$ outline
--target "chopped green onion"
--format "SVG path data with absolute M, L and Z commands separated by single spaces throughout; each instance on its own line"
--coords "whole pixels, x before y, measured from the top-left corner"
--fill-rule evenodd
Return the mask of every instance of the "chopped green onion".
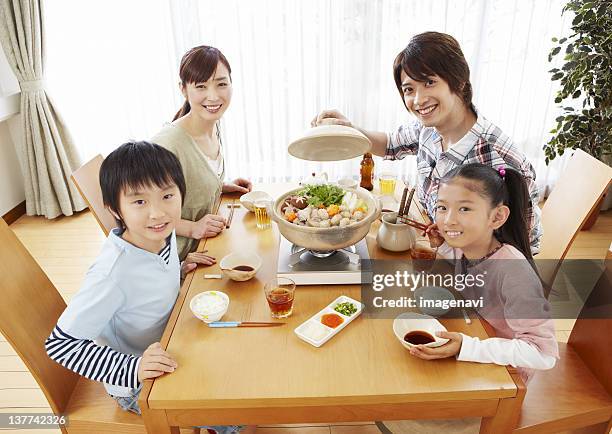
M 346 316 L 350 316 L 357 312 L 357 310 L 356 306 L 352 303 L 348 302 L 343 302 L 345 303 L 339 303 L 339 304 L 335 306 L 334 310 Z

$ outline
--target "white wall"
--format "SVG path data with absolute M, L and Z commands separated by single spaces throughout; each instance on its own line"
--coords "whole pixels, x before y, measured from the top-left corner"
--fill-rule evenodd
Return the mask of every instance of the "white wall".
M 26 199 L 25 198 L 22 173 L 15 149 L 15 141 L 21 139 L 19 114 L 14 115 L 19 99 L 14 96 L 20 89 L 17 81 L 8 64 L 3 51 L 0 48 L 0 149 L 0 217 Z
M 22 174 L 15 150 L 15 145 L 13 139 L 13 134 L 19 131 L 19 124 L 20 120 L 19 115 L 17 115 L 8 120 L 0 122 L 0 216 L 2 216 L 20 203 L 25 200 L 24 186 Z

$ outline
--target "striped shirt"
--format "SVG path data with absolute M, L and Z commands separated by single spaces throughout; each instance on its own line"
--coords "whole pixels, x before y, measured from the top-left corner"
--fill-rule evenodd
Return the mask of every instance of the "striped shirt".
M 439 180 L 457 166 L 472 163 L 481 163 L 497 169 L 509 166 L 522 174 L 526 182 L 530 198 L 526 216 L 532 253 L 538 253 L 542 232 L 540 217 L 541 212 L 538 206 L 539 194 L 535 179 L 535 170 L 525 156 L 499 128 L 477 113 L 477 121 L 463 138 L 446 151 L 442 151 L 442 138 L 434 127 L 425 127 L 418 122 L 400 126 L 396 131 L 389 133 L 385 158 L 391 160 L 403 158 L 408 155 L 417 155 L 417 168 L 418 172 L 417 187 L 418 199 L 433 221 L 435 213 Z
M 107 346 L 98 345 L 91 340 L 85 339 L 78 339 L 66 334 L 57 325 L 45 343 L 46 351 L 50 358 L 70 370 L 89 379 L 116 386 L 135 388 L 139 386 L 138 375 L 138 369 L 141 357 L 125 354 L 114 350 Z
M 101 345 L 88 338 L 76 337 L 66 331 L 64 326 L 60 326 L 62 317 L 45 342 L 45 348 L 50 358 L 66 368 L 84 377 L 113 386 L 131 389 L 137 388 L 139 384 L 138 377 L 138 370 L 142 357 L 115 349 L 108 345 Z M 170 265 L 173 251 L 176 257 L 174 262 L 178 263 L 178 256 L 175 249 L 173 250 L 173 234 L 167 238 L 165 246 L 157 253 L 166 265 Z M 113 395 L 122 395 L 122 389 L 112 388 L 108 391 Z M 126 344 L 121 344 L 115 339 L 109 340 L 117 342 L 114 346 L 122 349 L 126 348 Z M 114 328 L 117 323 L 115 319 L 109 319 Z M 118 310 L 125 309 L 125 306 L 119 306 Z M 147 312 L 141 311 L 141 315 L 147 315 Z M 132 250 L 138 249 L 134 246 L 130 246 Z M 147 346 L 154 342 L 145 342 Z M 109 238 L 116 237 L 113 233 Z M 127 242 L 116 238 L 125 244 Z M 137 352 L 142 355 L 142 350 Z M 104 310 L 101 304 L 97 304 Z M 167 308 L 171 309 L 172 305 Z

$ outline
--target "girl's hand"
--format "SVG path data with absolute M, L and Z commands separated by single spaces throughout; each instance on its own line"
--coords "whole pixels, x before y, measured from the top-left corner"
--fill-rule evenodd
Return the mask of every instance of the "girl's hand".
M 460 333 L 452 332 L 445 332 L 442 331 L 436 332 L 436 336 L 448 339 L 450 341 L 440 347 L 432 348 L 422 345 L 418 345 L 410 348 L 410 354 L 419 358 L 426 360 L 431 360 L 451 357 L 455 356 L 460 352 L 462 343 L 462 336 Z
M 430 245 L 433 249 L 441 246 L 445 241 L 439 231 L 438 227 L 436 223 L 432 223 L 426 228 L 425 233 L 429 239 Z
M 159 342 L 155 342 L 146 349 L 141 359 L 138 370 L 138 378 L 141 383 L 144 380 L 158 377 L 167 372 L 169 373 L 174 372 L 178 365 L 167 352 L 163 350 Z
M 343 114 L 336 110 L 325 110 L 315 116 L 311 122 L 311 126 L 313 127 L 321 125 L 342 125 L 352 127 L 352 124 L 350 120 L 346 118 Z
M 242 178 L 238 178 L 229 183 L 223 184 L 222 191 L 224 193 L 229 193 L 233 192 L 246 193 L 250 192 L 252 189 L 252 184 L 249 180 Z
M 194 223 L 192 229 L 191 238 L 195 239 L 199 239 L 213 237 L 217 235 L 225 228 L 226 222 L 225 218 L 218 215 L 212 214 L 207 214 L 202 218 Z
M 202 264 L 208 266 L 212 265 L 216 262 L 216 258 L 206 255 L 207 249 L 202 252 L 193 252 L 188 254 L 186 258 L 181 265 L 181 276 L 184 276 L 197 268 L 197 264 Z

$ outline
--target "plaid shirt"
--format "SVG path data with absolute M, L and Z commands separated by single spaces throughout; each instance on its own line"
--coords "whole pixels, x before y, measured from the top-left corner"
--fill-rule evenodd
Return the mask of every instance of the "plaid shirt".
M 538 253 L 542 232 L 540 210 L 537 205 L 539 197 L 538 188 L 535 182 L 535 171 L 525 156 L 498 127 L 478 114 L 476 123 L 464 137 L 446 151 L 442 152 L 442 138 L 433 127 L 424 127 L 418 122 L 401 126 L 395 131 L 389 134 L 385 159 L 401 159 L 408 155 L 417 155 L 417 168 L 418 172 L 417 191 L 419 200 L 431 218 L 435 215 L 439 179 L 457 166 L 472 163 L 480 163 L 489 165 L 496 169 L 509 166 L 523 174 L 529 191 L 530 201 L 526 214 L 529 229 L 532 254 Z

